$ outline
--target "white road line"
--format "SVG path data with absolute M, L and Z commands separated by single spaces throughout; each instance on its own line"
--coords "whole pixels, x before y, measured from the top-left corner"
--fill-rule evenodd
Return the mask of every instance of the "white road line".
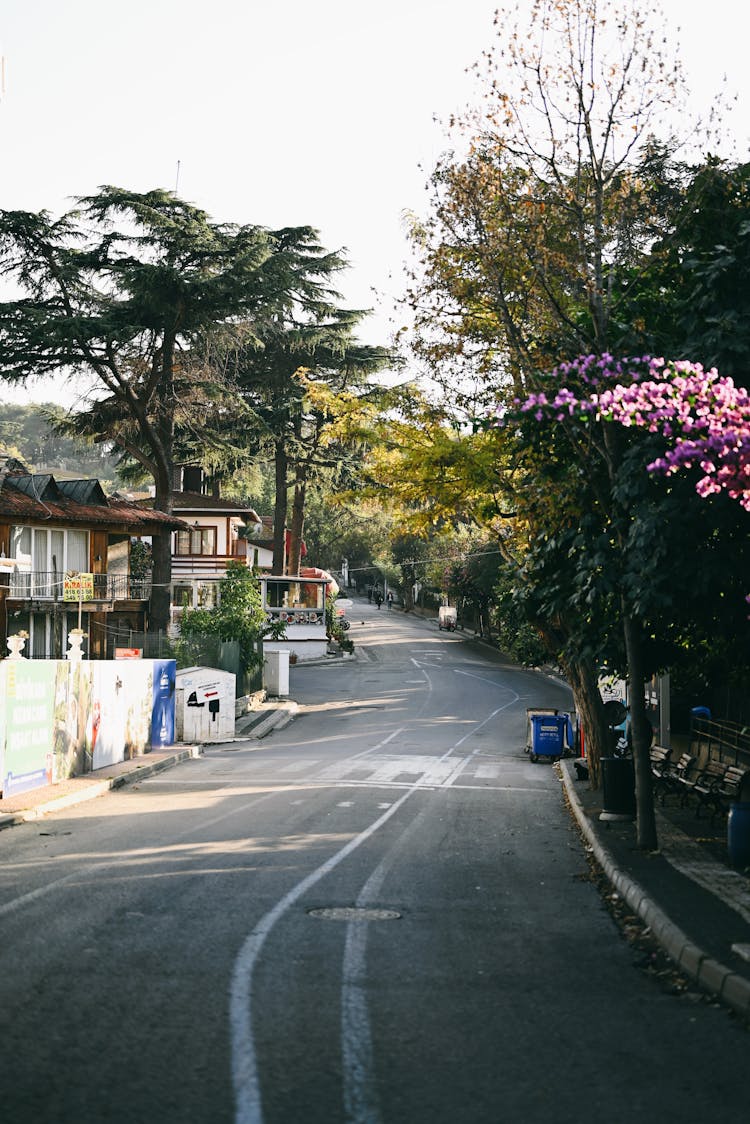
M 350 922 L 347 926 L 342 969 L 342 985 L 341 1004 L 343 1101 L 348 1124 L 378 1124 L 381 1118 L 374 1076 L 374 1065 L 371 1030 L 366 994 L 366 958 L 367 924 Z M 389 864 L 384 861 L 380 863 L 363 887 L 356 903 L 360 908 L 379 893 Z
M 455 746 L 445 754 L 443 759 L 448 759 L 452 753 L 456 749 L 485 726 L 501 712 L 518 702 L 519 696 L 513 691 L 514 697 L 505 704 L 494 711 L 484 720 L 457 742 Z M 481 745 L 478 745 L 468 757 L 461 759 L 452 773 L 443 783 L 444 787 L 452 786 L 454 782 L 461 774 L 473 759 L 480 753 Z
M 478 766 L 475 770 L 474 775 L 476 779 L 495 779 L 498 777 L 500 770 L 499 766 L 493 765 L 488 765 L 484 766 Z
M 263 1124 L 262 1104 L 252 1025 L 252 980 L 254 968 L 264 943 L 276 923 L 299 898 L 384 825 L 417 790 L 413 786 L 379 818 L 289 891 L 273 908 L 264 915 L 246 939 L 235 962 L 230 988 L 230 1025 L 232 1078 L 235 1096 L 235 1124 Z
M 0 916 L 4 916 L 32 903 L 36 900 L 78 878 L 83 878 L 128 863 L 128 852 L 123 852 L 117 859 L 97 864 L 88 864 L 65 876 L 9 901 L 0 906 Z M 240 813 L 275 795 L 275 791 L 260 795 L 240 806 L 204 821 L 198 825 L 194 823 L 186 830 L 171 837 L 173 843 L 185 837 L 194 835 L 197 830 L 202 830 Z M 166 853 L 170 845 L 166 845 L 163 849 Z M 143 783 L 149 783 L 148 777 Z
M 370 1020 L 367 1002 L 366 947 L 369 925 L 350 921 L 347 928 L 342 970 L 342 998 L 341 1005 L 343 1098 L 347 1124 L 380 1124 L 381 1116 L 374 1075 L 374 1061 Z M 364 907 L 379 897 L 385 877 L 395 861 L 397 851 L 423 818 L 424 813 L 420 812 L 403 832 L 389 852 L 375 869 L 361 890 L 356 903 L 357 907 Z
M 402 774 L 413 774 L 419 776 L 419 780 L 411 783 L 422 785 L 440 785 L 449 776 L 453 769 L 452 762 L 447 762 L 442 759 L 423 757 L 410 757 L 388 761 L 382 764 L 367 778 L 369 782 L 375 785 L 392 781 Z
M 405 731 L 402 727 L 395 730 L 385 738 L 371 748 L 350 756 L 321 771 L 318 778 L 326 780 L 329 776 L 338 778 L 342 775 L 342 771 L 350 771 L 350 763 L 368 757 L 377 752 Z
M 86 866 L 77 870 L 72 873 L 9 901 L 0 907 L 0 916 L 4 916 L 32 903 L 37 899 L 79 877 L 84 877 L 96 870 L 101 870 L 113 864 L 104 864 L 100 866 Z
M 455 675 L 456 674 L 477 679 L 482 682 L 488 683 L 498 689 L 508 689 L 504 687 L 495 680 L 492 680 L 474 673 L 468 672 L 460 669 L 454 668 Z

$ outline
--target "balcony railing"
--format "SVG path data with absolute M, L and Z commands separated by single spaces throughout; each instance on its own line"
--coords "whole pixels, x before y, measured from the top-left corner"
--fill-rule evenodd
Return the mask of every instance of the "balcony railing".
M 0 571 L 0 580 L 8 589 L 8 597 L 12 599 L 25 600 L 36 600 L 65 601 L 64 580 L 62 574 L 39 571 L 22 571 L 17 569 L 4 574 Z M 82 599 L 109 602 L 131 600 L 148 600 L 151 592 L 151 578 L 137 579 L 125 574 L 93 574 L 93 599 L 88 594 Z
M 250 566 L 252 560 L 240 555 L 173 555 L 171 571 L 173 580 L 178 581 L 187 577 L 210 578 L 219 578 L 224 577 L 228 562 L 238 562 Z

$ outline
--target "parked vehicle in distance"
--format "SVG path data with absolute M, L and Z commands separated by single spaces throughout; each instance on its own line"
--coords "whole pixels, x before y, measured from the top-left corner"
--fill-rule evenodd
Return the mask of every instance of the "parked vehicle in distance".
M 454 631 L 457 626 L 457 608 L 449 606 L 440 606 L 439 609 L 438 619 L 439 629 L 442 630 Z

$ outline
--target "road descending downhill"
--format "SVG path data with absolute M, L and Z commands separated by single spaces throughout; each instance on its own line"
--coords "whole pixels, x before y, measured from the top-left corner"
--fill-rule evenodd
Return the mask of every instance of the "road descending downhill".
M 98 799 L 0 834 L 0 1023 L 0 1093 L 4 1118 L 64 1124 L 222 1124 L 599 1124 L 603 1120 L 693 1124 L 744 1119 L 748 1033 L 721 1008 L 672 995 L 653 983 L 607 912 L 590 873 L 587 850 L 565 807 L 558 766 L 525 753 L 528 708 L 570 708 L 571 694 L 560 678 L 520 667 L 459 631 L 357 599 L 349 613 L 355 658 L 291 668 L 289 692 L 298 705 L 296 720 L 259 741 L 247 738 L 206 748 L 202 757 Z

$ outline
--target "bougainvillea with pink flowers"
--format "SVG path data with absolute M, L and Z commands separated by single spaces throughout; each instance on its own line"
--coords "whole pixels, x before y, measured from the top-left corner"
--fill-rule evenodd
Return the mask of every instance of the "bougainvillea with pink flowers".
M 557 387 L 552 397 L 540 392 L 514 404 L 522 414 L 531 414 L 537 421 L 592 417 L 630 427 L 640 427 L 664 437 L 669 445 L 662 456 L 646 466 L 649 471 L 670 474 L 696 466 L 702 473 L 695 488 L 702 497 L 724 491 L 750 512 L 750 394 L 731 379 L 721 377 L 715 369 L 706 370 L 699 364 L 646 357 L 617 360 L 607 354 L 600 357 L 590 355 L 562 365 L 551 374 Z M 573 392 L 565 381 L 582 388 Z

